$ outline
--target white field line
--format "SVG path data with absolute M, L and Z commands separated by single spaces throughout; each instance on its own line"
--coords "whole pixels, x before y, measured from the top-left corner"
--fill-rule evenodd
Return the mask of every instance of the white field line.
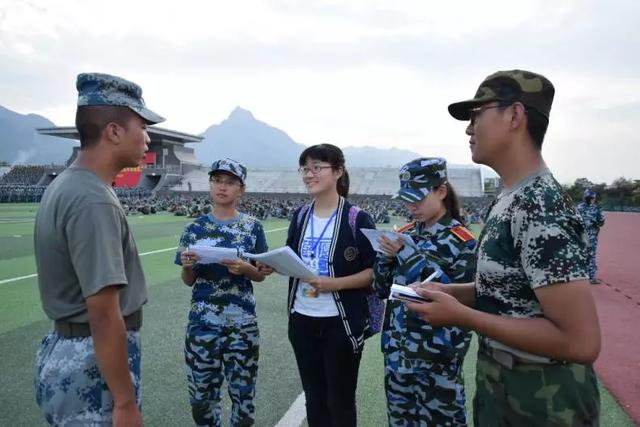
M 31 274 L 29 275 L 21 276 L 3 280 L 0 281 L 0 284 L 2 284 L 16 281 L 37 277 L 37 274 Z
M 1 280 L 0 281 L 0 285 L 13 282 L 27 279 L 37 277 L 37 274 L 31 274 L 29 275 L 22 276 Z M 170 251 L 177 249 L 177 247 L 166 248 L 142 253 L 140 253 L 139 256 L 143 256 L 155 254 Z M 267 230 L 266 229 L 265 233 L 269 233 L 288 229 L 288 227 L 283 227 L 275 229 Z
M 301 393 L 292 404 L 291 406 L 279 421 L 275 427 L 299 427 L 306 417 L 305 398 L 304 393 Z M 31 278 L 37 277 L 37 274 L 29 274 L 31 275 L 21 276 L 3 280 L 0 280 L 0 284 L 8 283 Z M 178 247 L 171 247 L 142 253 L 138 254 L 142 256 L 150 255 L 174 250 Z M 276 229 L 266 230 L 265 233 L 287 230 L 288 226 Z
M 306 417 L 305 400 L 304 392 L 299 395 L 285 414 L 279 421 L 274 427 L 299 427 L 302 423 Z

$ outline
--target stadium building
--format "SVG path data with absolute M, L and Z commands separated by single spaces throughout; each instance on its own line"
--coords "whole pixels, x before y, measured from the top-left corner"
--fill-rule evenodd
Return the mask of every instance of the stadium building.
M 125 169 L 117 176 L 113 184 L 117 188 L 135 188 L 152 192 L 205 193 L 209 192 L 208 168 L 200 163 L 195 157 L 193 148 L 187 147 L 187 144 L 200 143 L 203 137 L 155 126 L 148 126 L 148 133 L 151 141 L 142 165 L 138 167 Z M 295 164 L 290 168 L 270 168 L 266 169 L 250 168 L 246 184 L 249 193 L 268 195 L 283 194 L 307 194 Z M 350 195 L 390 196 L 397 191 L 398 181 L 398 168 L 349 168 L 350 182 Z M 460 196 L 467 200 L 485 197 L 484 180 L 480 166 L 449 165 L 448 171 L 450 181 Z M 43 166 L 38 178 L 30 184 L 45 187 L 67 166 L 75 160 L 79 147 L 75 146 L 65 166 Z M 36 129 L 40 134 L 74 140 L 79 140 L 79 134 L 74 126 Z
M 114 187 L 138 188 L 153 191 L 170 188 L 180 183 L 184 175 L 190 173 L 192 169 L 200 169 L 200 164 L 195 157 L 193 148 L 187 147 L 186 143 L 200 143 L 203 137 L 149 125 L 147 129 L 151 142 L 142 164 L 138 167 L 125 169 L 118 175 L 113 183 Z M 75 127 L 56 127 L 36 129 L 40 134 L 75 140 L 79 140 L 79 135 Z M 64 167 L 48 168 L 38 185 L 48 185 Z M 79 150 L 77 145 L 65 165 L 70 165 L 75 159 Z

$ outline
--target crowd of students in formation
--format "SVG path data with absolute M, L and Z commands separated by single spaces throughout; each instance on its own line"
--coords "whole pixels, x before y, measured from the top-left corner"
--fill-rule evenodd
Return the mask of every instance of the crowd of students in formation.
M 584 222 L 545 164 L 541 152 L 555 90 L 548 78 L 528 71 L 509 70 L 487 76 L 472 99 L 448 106 L 453 118 L 469 122 L 466 131 L 473 161 L 494 168 L 505 186 L 487 210 L 481 235 L 477 239 L 465 226 L 456 192 L 448 181 L 446 160 L 436 156 L 416 159 L 400 167 L 396 199 L 403 203 L 412 221 L 372 245 L 361 230 L 376 228 L 371 214 L 348 200 L 349 178 L 346 160 L 340 148 L 327 143 L 308 147 L 299 155 L 298 170 L 311 199 L 290 212 L 286 243 L 314 274 L 309 277 L 290 277 L 287 302 L 288 335 L 305 395 L 308 426 L 357 426 L 356 385 L 365 340 L 379 332 L 384 360 L 384 381 L 389 426 L 451 426 L 468 424 L 462 366 L 474 330 L 479 339 L 473 418 L 475 426 L 516 425 L 586 426 L 599 424 L 599 391 L 592 365 L 601 350 L 599 324 L 590 288 Z M 140 162 L 149 141 L 144 126 L 164 120 L 142 103 L 140 87 L 119 77 L 100 74 L 80 74 L 77 84 L 79 95 L 76 123 L 81 137 L 81 155 L 47 189 L 36 220 L 36 256 L 43 307 L 56 326 L 44 339 L 37 355 L 36 396 L 48 422 L 57 425 L 91 424 L 140 425 L 140 346 L 141 308 L 146 300 L 144 277 L 123 209 L 108 184 L 115 172 Z M 241 210 L 248 169 L 234 159 L 214 161 L 209 172 L 212 210 L 196 218 L 182 232 L 174 259 L 191 294 L 184 348 L 189 400 L 195 425 L 223 425 L 221 394 L 225 386 L 232 402 L 230 425 L 254 425 L 260 339 L 253 285 L 278 272 L 271 267 L 242 257 L 204 264 L 192 248 L 195 244 L 239 249 L 238 253 L 260 254 L 269 250 L 261 220 Z M 389 298 L 392 284 L 408 287 L 416 293 L 413 302 Z
M 127 215 L 149 215 L 163 212 L 195 218 L 211 212 L 211 201 L 208 194 L 167 191 L 161 192 L 135 187 L 115 187 L 114 190 L 124 210 Z M 39 203 L 47 186 L 35 184 L 43 177 L 44 167 L 34 166 L 16 165 L 0 178 L 0 203 Z M 297 208 L 308 202 L 308 197 L 297 194 L 280 193 L 267 196 L 247 193 L 238 202 L 237 209 L 263 221 L 270 218 L 283 219 L 290 219 Z M 352 195 L 350 199 L 369 213 L 377 224 L 389 224 L 393 216 L 410 218 L 408 211 L 401 201 L 380 195 Z M 483 212 L 491 201 L 491 197 L 465 198 L 461 211 L 467 223 L 480 223 Z

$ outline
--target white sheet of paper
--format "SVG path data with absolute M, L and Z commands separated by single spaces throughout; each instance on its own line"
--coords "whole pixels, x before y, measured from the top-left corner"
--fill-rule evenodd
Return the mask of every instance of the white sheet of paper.
M 389 300 L 396 300 L 418 302 L 427 302 L 430 301 L 426 299 L 417 294 L 414 290 L 406 286 L 396 284 L 392 284 L 390 292 Z
M 226 248 L 211 246 L 200 244 L 195 244 L 197 245 L 190 246 L 189 250 L 196 253 L 201 259 L 197 262 L 203 264 L 220 263 L 223 259 L 238 259 L 238 250 L 234 248 Z
M 267 265 L 275 269 L 281 275 L 302 279 L 316 276 L 315 272 L 308 268 L 305 264 L 289 246 L 285 246 L 262 254 L 250 254 L 244 253 L 245 257 L 249 258 Z
M 404 243 L 411 246 L 415 246 L 415 244 L 409 235 L 405 234 L 398 233 L 388 230 L 364 229 L 359 229 L 367 238 L 376 252 L 383 252 L 380 247 L 378 240 L 383 235 L 392 240 L 395 240 L 399 238 L 403 240 Z

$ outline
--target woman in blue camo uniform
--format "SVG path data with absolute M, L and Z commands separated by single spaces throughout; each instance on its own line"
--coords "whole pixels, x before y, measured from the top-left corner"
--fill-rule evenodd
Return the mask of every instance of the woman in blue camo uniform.
M 246 253 L 261 253 L 267 251 L 266 237 L 261 223 L 254 218 L 236 210 L 236 204 L 245 191 L 246 168 L 235 160 L 223 159 L 213 163 L 209 173 L 213 206 L 213 212 L 200 217 L 187 226 L 180 240 L 175 262 L 182 267 L 182 279 L 185 284 L 193 287 L 191 304 L 186 331 L 185 354 L 189 395 L 193 419 L 197 425 L 218 426 L 222 425 L 221 388 L 225 378 L 227 382 L 228 392 L 232 402 L 231 426 L 253 426 L 255 419 L 255 407 L 254 403 L 259 351 L 259 338 L 252 281 L 263 281 L 265 276 L 256 266 L 241 259 L 226 260 L 219 264 L 200 264 L 198 256 L 188 248 L 194 244 L 240 249 Z
M 389 426 L 448 426 L 467 425 L 462 364 L 471 339 L 469 331 L 455 327 L 432 327 L 411 311 L 400 301 L 388 300 L 381 341 L 385 367 L 385 386 L 388 408 Z M 379 242 L 384 253 L 378 253 L 374 269 L 373 288 L 380 298 L 389 298 L 391 284 L 407 285 L 425 279 L 436 271 L 439 276 L 434 280 L 444 283 L 473 281 L 475 273 L 475 238 L 462 224 L 457 196 L 447 180 L 446 161 L 440 158 L 419 158 L 408 163 L 400 169 L 400 189 L 395 196 L 404 201 L 414 221 L 398 231 L 409 234 L 416 246 L 404 245 L 402 241 L 382 237 Z

